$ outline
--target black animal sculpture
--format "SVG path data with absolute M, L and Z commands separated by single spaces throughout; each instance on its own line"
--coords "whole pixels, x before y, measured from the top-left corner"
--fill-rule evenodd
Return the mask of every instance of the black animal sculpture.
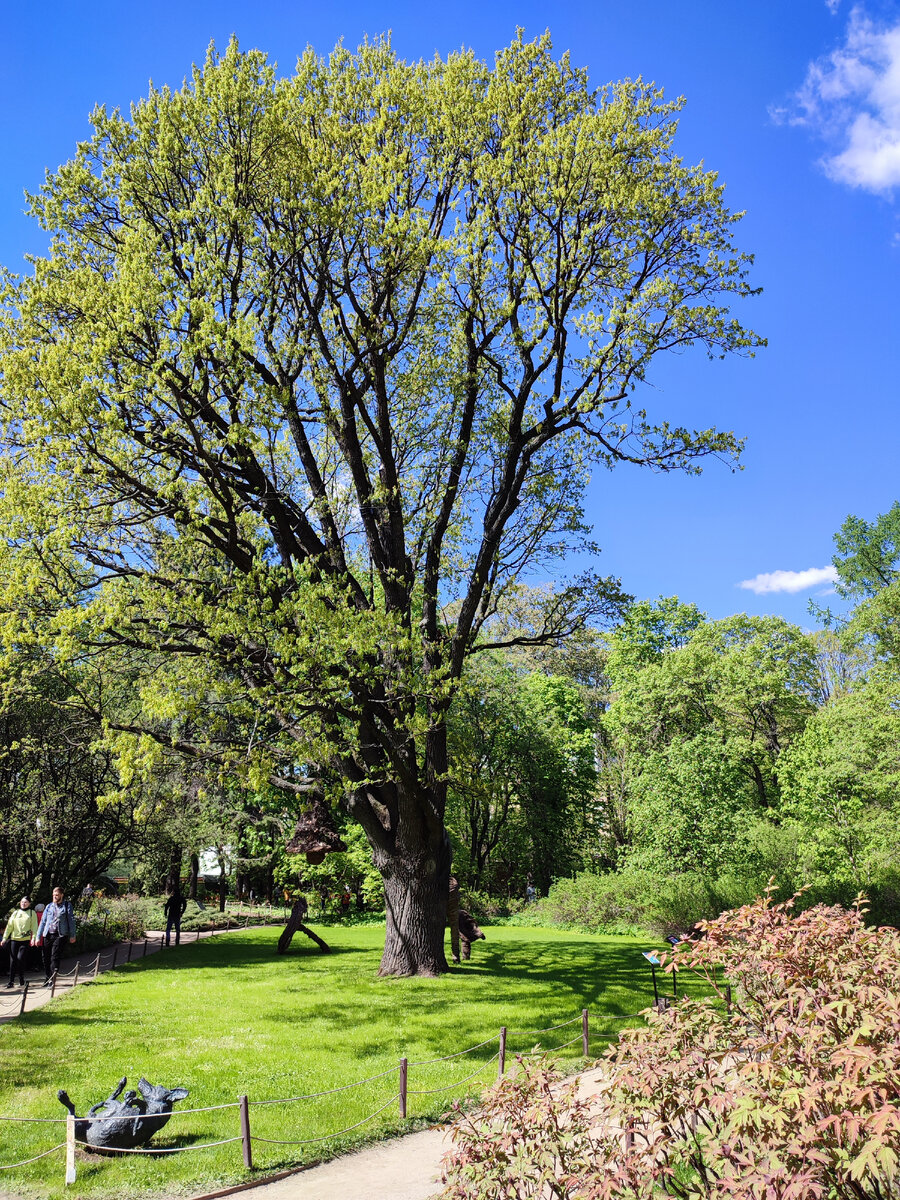
M 483 932 L 469 913 L 460 907 L 459 912 L 459 931 L 461 947 L 461 955 L 463 960 L 469 960 L 471 956 L 471 943 L 476 940 L 486 940 Z
M 91 1107 L 85 1118 L 77 1118 L 74 1106 L 64 1089 L 57 1092 L 58 1098 L 72 1116 L 76 1116 L 75 1139 L 99 1150 L 132 1149 L 143 1145 L 168 1122 L 174 1103 L 187 1097 L 188 1089 L 182 1087 L 171 1089 L 152 1085 L 142 1077 L 138 1084 L 140 1096 L 133 1089 L 123 1093 L 128 1077 L 123 1077 L 107 1099 Z

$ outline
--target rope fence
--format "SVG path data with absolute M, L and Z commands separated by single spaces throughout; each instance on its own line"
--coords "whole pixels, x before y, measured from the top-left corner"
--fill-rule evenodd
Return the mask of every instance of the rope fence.
M 487 1066 L 499 1059 L 499 1051 L 468 1076 L 437 1088 L 433 1089 L 411 1089 L 407 1088 L 407 1095 L 425 1096 L 438 1094 L 467 1082 L 483 1072 Z
M 55 996 L 57 987 L 69 983 L 69 987 L 75 987 L 80 982 L 88 982 L 96 979 L 100 973 L 130 963 L 136 959 L 146 957 L 150 945 L 158 945 L 161 950 L 169 946 L 161 932 L 158 939 L 147 937 L 117 944 L 109 950 L 97 952 L 96 956 L 85 965 L 79 960 L 68 971 L 57 971 L 47 982 L 27 981 L 21 991 L 11 997 L 0 997 L 0 1017 L 11 1014 L 22 1015 L 26 1010 L 27 998 L 39 992 L 49 992 L 51 998 Z M 205 931 L 198 930 L 185 932 L 182 938 L 186 945 L 190 932 L 195 934 L 194 941 L 199 940 L 202 933 L 209 937 L 219 933 L 249 929 L 253 919 L 249 915 L 244 919 L 228 917 L 226 926 Z M 119 956 L 124 950 L 124 960 L 120 963 Z
M 12 1164 L 0 1165 L 0 1170 L 8 1170 L 27 1165 L 56 1152 L 56 1151 L 66 1148 L 67 1143 L 63 1142 L 31 1158 Z
M 116 1148 L 116 1153 L 127 1154 L 148 1155 L 146 1156 L 180 1153 L 187 1151 L 206 1149 L 243 1140 L 240 1135 L 232 1137 L 211 1142 L 178 1147 L 158 1148 Z M 76 1139 L 74 1144 L 86 1147 L 90 1150 L 94 1148 L 87 1142 Z
M 235 1109 L 239 1110 L 240 1134 L 200 1143 L 166 1147 L 111 1148 L 117 1153 L 155 1156 L 207 1149 L 240 1142 L 245 1168 L 252 1169 L 252 1143 L 285 1146 L 307 1146 L 338 1138 L 369 1123 L 395 1105 L 401 1121 L 406 1120 L 408 1098 L 434 1096 L 469 1084 L 496 1063 L 498 1077 L 505 1075 L 508 1038 L 543 1035 L 580 1023 L 582 1028 L 576 1036 L 559 1045 L 543 1048 L 536 1044 L 531 1051 L 518 1054 L 519 1059 L 534 1053 L 554 1053 L 582 1042 L 582 1056 L 589 1057 L 589 1010 L 583 1009 L 581 1014 L 566 1021 L 540 1029 L 512 1032 L 502 1026 L 498 1034 L 465 1049 L 447 1055 L 411 1061 L 402 1056 L 397 1066 L 356 1081 L 315 1092 L 289 1097 L 251 1101 L 246 1094 L 233 1102 L 188 1109 L 175 1109 L 165 1115 L 170 1118 Z M 313 1137 L 289 1139 L 267 1137 L 251 1133 L 249 1110 L 315 1100 L 379 1081 L 390 1076 L 398 1076 L 399 1088 L 371 1113 L 342 1129 Z M 75 1136 L 76 1122 L 128 1121 L 143 1116 L 155 1116 L 154 1112 L 129 1114 L 120 1112 L 82 1118 L 72 1116 L 55 1118 L 0 1116 L 0 1122 L 27 1124 L 66 1124 L 66 1140 L 30 1158 L 14 1163 L 0 1165 L 0 1170 L 6 1171 L 29 1165 L 62 1149 L 66 1149 L 66 1184 L 75 1183 L 75 1146 L 94 1149 L 88 1142 Z M 499 1048 L 470 1074 L 435 1088 L 409 1088 L 409 1070 L 459 1059 L 497 1043 Z M 640 1014 L 603 1015 L 601 1022 L 642 1019 Z
M 249 1101 L 252 1106 L 259 1107 L 280 1104 L 293 1103 L 299 1101 L 314 1099 L 348 1090 L 379 1079 L 395 1073 L 398 1069 L 395 1067 L 370 1077 L 347 1084 L 314 1093 L 281 1099 L 274 1099 L 258 1101 Z M 468 1053 L 467 1050 L 460 1053 Z
M 279 1145 L 309 1145 L 341 1136 L 367 1123 L 393 1105 L 399 1098 L 399 1094 L 390 1097 L 388 1101 L 378 1109 L 358 1122 L 339 1131 L 319 1136 L 315 1138 L 299 1140 L 285 1140 L 271 1139 L 253 1135 L 250 1141 Z

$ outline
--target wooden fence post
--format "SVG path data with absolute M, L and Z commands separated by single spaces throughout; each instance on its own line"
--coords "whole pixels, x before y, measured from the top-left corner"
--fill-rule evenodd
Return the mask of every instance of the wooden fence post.
M 244 1166 L 248 1170 L 252 1170 L 252 1148 L 249 1119 L 249 1104 L 247 1095 L 240 1095 L 240 1124 Z
M 55 997 L 55 993 L 57 984 L 58 970 L 55 970 L 52 977 L 51 984 L 51 998 Z
M 129 940 L 127 954 L 127 963 L 130 963 L 132 958 L 133 944 L 131 940 Z
M 408 1061 L 406 1057 L 400 1058 L 399 1073 L 399 1114 L 401 1119 L 405 1119 L 407 1115 L 407 1094 L 408 1072 Z
M 75 1183 L 76 1179 L 75 1154 L 75 1116 L 69 1113 L 66 1118 L 66 1161 L 65 1184 L 68 1185 Z
M 498 1077 L 503 1077 L 505 1070 L 506 1047 L 507 1035 L 507 1027 L 503 1026 L 500 1030 L 499 1039 Z
M 29 981 L 26 981 L 23 990 L 21 1000 L 19 1016 L 23 1014 L 25 1010 L 26 1003 L 29 987 Z
M 80 964 L 80 960 L 76 960 L 75 968 L 74 972 L 72 985 L 73 989 L 76 987 L 79 981 Z
M 146 957 L 147 952 L 148 948 L 148 941 L 150 940 L 145 937 L 142 957 Z
M 587 1009 L 583 1009 L 582 1014 L 582 1043 L 583 1055 L 586 1059 L 589 1055 L 589 1013 Z
M 100 960 L 101 956 L 99 951 L 98 953 L 95 962 L 93 974 L 93 978 L 96 979 L 98 975 L 99 971 Z
M 114 969 L 117 964 L 118 946 L 117 944 L 114 948 L 112 961 L 110 969 Z

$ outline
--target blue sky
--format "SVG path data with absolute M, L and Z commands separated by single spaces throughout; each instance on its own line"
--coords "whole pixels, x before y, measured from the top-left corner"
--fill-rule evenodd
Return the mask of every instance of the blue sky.
M 470 46 L 485 58 L 510 41 L 518 24 L 532 37 L 549 27 L 558 51 L 568 49 L 596 83 L 639 74 L 688 99 L 680 130 L 680 153 L 719 171 L 732 209 L 747 210 L 737 240 L 756 256 L 755 279 L 765 292 L 739 309 L 740 318 L 770 340 L 755 359 L 710 363 L 698 352 L 660 362 L 643 402 L 672 421 L 734 429 L 748 440 L 740 474 L 712 463 L 701 477 L 654 476 L 627 466 L 595 477 L 587 500 L 605 572 L 622 576 L 624 587 L 639 596 L 676 593 L 719 617 L 737 611 L 779 613 L 808 626 L 807 600 L 830 586 L 822 576 L 796 574 L 829 566 L 834 532 L 849 512 L 872 518 L 900 497 L 896 464 L 900 444 L 898 290 L 900 267 L 900 2 L 852 5 L 846 0 L 763 0 L 741 6 L 713 0 L 556 1 L 431 4 L 398 0 L 382 3 L 197 0 L 169 3 L 75 5 L 57 2 L 7 7 L 0 77 L 0 262 L 17 271 L 25 253 L 43 248 L 39 231 L 23 214 L 23 189 L 39 187 L 45 169 L 66 160 L 88 131 L 87 115 L 95 102 L 123 106 L 146 93 L 148 80 L 177 86 L 212 38 L 222 46 L 234 31 L 245 48 L 263 48 L 288 72 L 307 42 L 321 51 L 391 29 L 397 52 L 413 58 Z M 757 591 L 737 586 L 753 579 Z

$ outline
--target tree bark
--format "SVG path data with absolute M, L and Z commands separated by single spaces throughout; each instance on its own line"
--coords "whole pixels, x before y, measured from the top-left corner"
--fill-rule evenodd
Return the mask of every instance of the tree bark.
M 197 900 L 199 868 L 199 856 L 195 853 L 190 854 L 190 866 L 188 886 L 188 898 L 195 901 Z
M 385 880 L 386 930 L 385 947 L 379 970 L 381 976 L 439 975 L 449 971 L 444 948 L 451 859 L 449 840 L 445 833 L 435 853 L 426 849 L 417 853 L 395 853 L 388 862 L 379 861 L 383 856 L 376 853 L 376 862 Z
M 180 890 L 180 880 L 183 851 L 180 845 L 172 846 L 165 890 L 167 894 L 171 894 L 177 890 Z
M 219 887 L 219 909 L 220 913 L 225 913 L 228 888 L 223 848 L 219 847 L 217 851 L 218 861 L 220 870 Z

